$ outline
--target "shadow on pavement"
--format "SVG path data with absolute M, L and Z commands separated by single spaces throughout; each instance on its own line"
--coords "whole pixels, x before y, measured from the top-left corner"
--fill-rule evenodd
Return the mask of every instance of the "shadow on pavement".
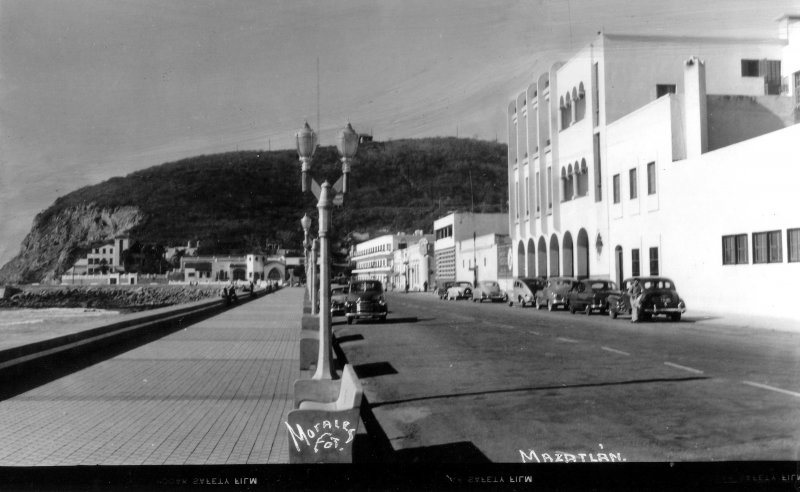
M 351 335 L 337 336 L 337 342 L 341 344 L 351 342 L 364 340 L 364 339 L 363 335 L 359 334 L 353 334 Z
M 472 442 L 466 441 L 424 447 L 405 449 L 394 452 L 394 461 L 402 463 L 492 463 Z
M 369 378 L 381 376 L 398 374 L 395 368 L 389 362 L 378 362 L 374 363 L 370 363 L 353 366 L 358 378 Z

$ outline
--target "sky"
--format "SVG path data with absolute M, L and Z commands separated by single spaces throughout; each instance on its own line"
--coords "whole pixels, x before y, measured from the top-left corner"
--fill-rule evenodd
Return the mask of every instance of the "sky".
M 294 148 L 294 134 L 306 121 L 319 132 L 321 145 L 333 145 L 338 131 L 349 121 L 358 133 L 371 133 L 376 140 L 454 135 L 507 142 L 505 115 L 508 101 L 556 61 L 565 60 L 596 37 L 597 32 L 672 35 L 694 35 L 777 38 L 779 15 L 800 12 L 799 0 L 388 0 L 0 0 L 0 266 L 16 255 L 37 214 L 67 192 L 145 168 L 191 156 L 236 150 Z

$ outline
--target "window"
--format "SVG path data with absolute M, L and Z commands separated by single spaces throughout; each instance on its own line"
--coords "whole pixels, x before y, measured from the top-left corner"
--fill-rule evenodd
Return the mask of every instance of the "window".
M 782 257 L 781 230 L 764 232 L 753 233 L 753 264 L 764 263 L 778 263 L 782 262 Z
M 595 62 L 592 68 L 592 91 L 593 97 L 592 101 L 593 123 L 594 127 L 599 125 L 599 64 Z
M 524 196 L 525 200 L 525 215 L 528 216 L 530 215 L 529 199 L 528 198 L 530 186 L 529 188 L 529 178 L 527 175 L 525 178 L 525 192 Z
M 650 276 L 655 276 L 659 275 L 658 247 L 650 247 L 649 250 L 650 272 Z
M 747 234 L 739 234 L 735 235 L 722 236 L 723 260 L 723 265 L 742 264 L 748 264 L 747 238 Z
M 660 98 L 665 95 L 670 94 L 676 94 L 676 84 L 657 84 L 656 89 L 656 98 Z
M 800 229 L 796 228 L 787 230 L 787 242 L 788 262 L 800 262 Z
M 656 193 L 656 173 L 655 162 L 651 162 L 647 164 L 647 187 L 648 195 L 652 195 Z
M 548 210 L 552 209 L 552 168 L 548 166 L 547 171 L 547 188 L 548 206 Z
M 742 77 L 759 77 L 759 64 L 758 60 L 753 60 L 741 59 L 741 73 Z
M 539 213 L 540 211 L 540 183 L 539 172 L 536 172 L 535 177 L 535 187 L 534 198 L 536 206 L 536 212 Z
M 638 169 L 634 168 L 629 170 L 629 189 L 630 199 L 634 199 L 638 197 L 637 188 L 637 170 Z
M 640 276 L 640 253 L 639 249 L 632 249 L 631 253 L 632 257 L 631 261 L 632 271 L 632 276 L 637 277 L 635 276 Z
M 613 203 L 617 204 L 620 203 L 620 176 L 621 175 L 617 174 L 613 176 Z
M 596 192 L 595 197 L 595 201 L 598 202 L 602 200 L 602 189 L 601 166 L 600 143 L 600 133 L 594 134 L 593 143 L 594 171 L 595 186 Z
M 793 73 L 794 83 L 794 87 L 795 107 L 800 109 L 800 71 Z

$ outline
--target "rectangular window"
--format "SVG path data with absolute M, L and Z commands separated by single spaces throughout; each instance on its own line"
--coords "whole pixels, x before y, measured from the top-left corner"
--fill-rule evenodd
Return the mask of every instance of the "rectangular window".
M 800 228 L 796 228 L 787 230 L 787 242 L 788 262 L 800 262 Z
M 668 94 L 676 94 L 676 84 L 657 84 L 656 90 L 657 94 L 657 98 L 661 97 Z
M 637 186 L 637 180 L 638 182 L 637 174 L 637 170 L 638 169 L 634 168 L 629 170 L 629 189 L 630 199 L 634 199 L 638 197 Z
M 617 204 L 620 203 L 620 176 L 621 175 L 617 174 L 613 176 L 613 203 Z
M 753 233 L 753 264 L 766 263 L 778 263 L 782 262 L 781 230 L 776 231 L 772 231 Z
M 592 95 L 593 123 L 595 127 L 599 125 L 599 66 L 598 62 L 594 62 L 592 69 Z
M 528 198 L 530 189 L 529 182 L 529 178 L 527 175 L 525 178 L 525 215 L 528 216 L 530 215 L 529 199 Z
M 635 276 L 640 276 L 640 253 L 639 249 L 632 249 L 631 254 L 632 258 L 631 260 L 632 272 L 632 276 L 637 277 Z
M 649 250 L 650 272 L 650 276 L 655 276 L 659 275 L 659 266 L 658 251 L 658 247 L 650 247 Z
M 744 264 L 749 264 L 747 246 L 747 234 L 739 234 L 735 235 L 722 236 L 723 260 L 723 265 Z
M 741 59 L 741 77 L 759 77 L 759 61 L 755 60 Z
M 540 211 L 540 199 L 541 193 L 539 172 L 537 172 L 535 176 L 535 194 L 534 198 L 536 206 L 536 212 L 539 213 Z
M 794 83 L 794 96 L 795 108 L 800 108 L 800 71 L 793 73 Z
M 552 170 L 549 166 L 547 169 L 547 188 L 548 206 L 548 210 L 552 209 L 552 204 L 553 200 L 552 193 Z
M 598 202 L 602 200 L 602 188 L 601 165 L 600 142 L 600 133 L 594 134 L 593 146 L 595 186 L 596 192 L 595 197 L 595 201 Z
M 651 162 L 647 164 L 647 171 L 648 195 L 652 195 L 656 193 L 656 173 L 655 162 Z
M 515 216 L 518 221 L 519 218 L 520 195 L 519 183 L 517 180 L 515 183 L 516 198 L 515 215 Z

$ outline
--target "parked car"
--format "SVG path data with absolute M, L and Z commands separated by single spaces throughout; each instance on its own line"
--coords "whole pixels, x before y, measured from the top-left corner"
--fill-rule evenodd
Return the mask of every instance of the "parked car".
M 656 315 L 666 315 L 673 321 L 680 321 L 682 313 L 686 311 L 685 303 L 678 294 L 674 282 L 667 277 L 639 277 L 642 294 L 640 302 L 640 319 L 645 321 Z M 630 278 L 623 281 L 620 292 L 608 295 L 609 309 L 609 316 L 615 319 L 618 315 L 631 313 L 630 296 L 628 292 L 635 278 Z
M 438 287 L 435 292 L 438 297 L 442 300 L 446 298 L 447 292 L 448 289 L 456 283 L 453 281 L 445 281 L 439 286 Z
M 352 324 L 356 320 L 364 318 L 386 320 L 388 313 L 388 306 L 384 297 L 384 292 L 382 282 L 375 280 L 367 280 L 363 281 L 354 281 L 348 287 L 345 303 L 345 314 L 348 324 Z
M 511 291 L 509 293 L 509 306 L 513 306 L 515 301 L 520 307 L 525 307 L 526 304 L 533 305 L 535 301 L 536 294 L 544 288 L 546 282 L 544 279 L 536 277 L 531 277 L 529 278 L 516 278 L 513 283 Z
M 595 310 L 605 313 L 608 309 L 608 295 L 617 292 L 617 287 L 614 282 L 604 279 L 584 279 L 573 285 L 567 295 L 569 311 L 573 314 L 577 311 L 582 311 L 589 315 Z
M 456 281 L 452 286 L 447 289 L 446 298 L 449 300 L 468 299 L 472 298 L 472 294 L 473 288 L 472 283 L 467 281 Z
M 331 288 L 331 316 L 345 316 L 345 302 L 347 297 L 348 287 L 347 285 L 333 285 Z
M 572 287 L 577 283 L 577 279 L 570 277 L 552 277 L 547 279 L 544 289 L 536 294 L 535 303 L 537 310 L 546 307 L 550 312 L 560 307 L 566 308 L 568 304 L 567 298 L 567 294 Z
M 479 281 L 472 294 L 472 298 L 473 302 L 483 302 L 483 300 L 506 302 L 508 299 L 507 293 L 503 292 L 499 285 L 496 281 Z

